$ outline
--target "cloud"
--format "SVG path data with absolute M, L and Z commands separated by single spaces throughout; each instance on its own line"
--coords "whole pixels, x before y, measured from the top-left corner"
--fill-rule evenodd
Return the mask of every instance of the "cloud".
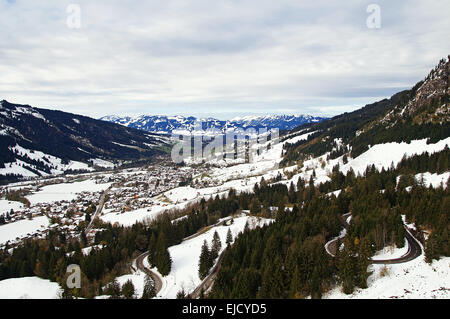
M 0 97 L 16 102 L 80 113 L 96 117 L 112 113 L 125 114 L 150 113 L 214 114 L 229 118 L 238 113 L 277 113 L 290 110 L 294 113 L 325 114 L 330 115 L 352 110 L 410 87 L 423 78 L 436 63 L 450 52 L 447 38 L 450 28 L 447 12 L 450 7 L 449 1 L 377 1 L 381 8 L 381 29 L 368 29 L 366 25 L 368 1 L 333 2 L 320 0 L 312 2 L 306 1 L 227 0 L 215 1 L 198 0 L 140 1 L 123 0 L 95 1 L 48 1 L 44 3 L 28 0 L 0 1 Z M 81 9 L 81 29 L 72 29 L 67 26 L 67 5 L 77 3 Z

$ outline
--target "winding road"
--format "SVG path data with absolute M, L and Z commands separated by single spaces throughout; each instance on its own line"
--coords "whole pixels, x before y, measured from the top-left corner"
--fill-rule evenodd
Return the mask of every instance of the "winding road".
M 162 278 L 157 274 L 151 270 L 144 266 L 144 259 L 148 257 L 149 252 L 147 251 L 136 258 L 136 264 L 137 268 L 145 273 L 150 276 L 153 280 L 155 284 L 155 287 L 156 295 L 159 293 L 162 288 L 163 282 L 162 283 Z
M 422 247 L 418 240 L 411 234 L 408 228 L 404 225 L 406 231 L 405 236 L 408 243 L 408 249 L 406 253 L 400 257 L 396 258 L 379 260 L 371 260 L 371 264 L 393 264 L 404 263 L 412 260 L 418 257 L 422 254 Z M 345 237 L 345 232 L 344 234 L 333 239 L 329 241 L 325 245 L 325 250 L 330 256 L 335 257 L 336 252 L 339 244 L 341 240 Z M 346 214 L 342 215 L 344 227 L 347 228 L 348 226 L 347 220 L 351 213 Z
M 190 298 L 195 299 L 200 297 L 202 291 L 207 291 L 211 287 L 213 283 L 219 267 L 220 262 L 224 254 L 225 250 L 219 255 L 217 263 L 215 265 L 210 272 L 210 273 L 195 290 L 191 293 L 189 295 Z M 160 275 L 145 267 L 144 263 L 144 259 L 149 255 L 149 250 L 140 255 L 136 259 L 136 267 L 140 270 L 152 277 L 155 283 L 155 287 L 156 295 L 161 291 L 163 284 L 163 280 Z M 202 234 L 206 231 L 213 227 L 219 226 L 223 224 L 228 219 L 224 219 L 215 224 L 210 226 L 204 227 L 194 234 L 183 239 L 185 241 L 196 237 Z
M 226 250 L 226 248 L 219 256 L 217 261 L 213 268 L 211 269 L 209 274 L 202 282 L 193 292 L 189 294 L 190 299 L 195 299 L 200 298 L 202 292 L 205 292 L 209 290 L 212 286 L 214 282 L 214 280 L 218 272 L 220 263 L 223 257 Z

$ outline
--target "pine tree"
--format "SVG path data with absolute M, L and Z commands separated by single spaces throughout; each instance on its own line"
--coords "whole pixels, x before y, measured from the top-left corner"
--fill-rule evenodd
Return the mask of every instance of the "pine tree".
M 233 242 L 233 237 L 231 232 L 231 228 L 228 228 L 226 239 L 226 244 L 229 245 Z
M 156 295 L 155 285 L 153 279 L 147 273 L 144 280 L 144 287 L 143 294 L 141 298 L 142 299 L 151 299 L 155 297 Z
M 210 269 L 212 266 L 212 261 L 211 254 L 209 250 L 207 242 L 205 240 L 202 246 L 199 261 L 199 278 L 203 280 L 208 274 Z
M 171 270 L 172 260 L 170 256 L 170 254 L 167 248 L 162 251 L 162 256 L 160 266 L 158 269 L 161 274 L 161 275 L 165 276 L 169 274 Z
M 171 269 L 172 261 L 168 249 L 165 237 L 163 233 L 164 232 L 160 232 L 156 246 L 155 251 L 156 249 L 154 256 L 154 263 L 161 275 L 165 276 L 169 274 Z
M 155 267 L 156 266 L 155 261 L 155 254 L 156 250 L 157 240 L 155 233 L 153 231 L 149 241 L 148 249 L 149 253 L 148 258 L 149 264 L 153 267 Z
M 289 297 L 292 298 L 298 299 L 302 297 L 301 291 L 302 287 L 302 284 L 301 277 L 298 265 L 296 265 L 295 270 L 292 277 L 290 285 L 289 293 Z
M 218 257 L 221 247 L 221 240 L 217 232 L 218 231 L 215 231 L 213 237 L 210 253 L 211 255 L 211 259 L 214 260 Z
M 355 260 L 352 242 L 347 235 L 346 241 L 345 239 L 344 247 L 343 251 L 338 251 L 337 255 L 338 261 L 338 271 L 339 277 L 343 285 L 343 292 L 346 294 L 350 294 L 353 292 L 355 284 Z
M 283 275 L 282 264 L 280 259 L 277 255 L 274 260 L 267 266 L 263 274 L 262 281 L 261 289 L 258 297 L 261 298 L 279 299 L 284 297 L 284 280 Z
M 367 288 L 367 279 L 370 274 L 367 269 L 370 264 L 371 253 L 370 242 L 366 238 L 362 238 L 359 244 L 359 248 L 357 258 L 357 267 L 356 284 L 361 288 Z
M 120 299 L 121 295 L 121 288 L 119 283 L 116 278 L 107 286 L 106 291 L 107 294 L 110 295 L 110 299 Z
M 121 291 L 122 291 L 122 295 L 127 299 L 134 299 L 135 289 L 133 282 L 132 283 L 131 279 L 128 279 L 123 285 Z

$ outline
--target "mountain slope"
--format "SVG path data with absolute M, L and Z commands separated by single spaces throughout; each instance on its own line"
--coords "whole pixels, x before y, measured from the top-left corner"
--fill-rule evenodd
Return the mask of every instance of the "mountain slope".
M 167 144 L 166 138 L 115 124 L 97 120 L 87 117 L 64 112 L 37 108 L 26 105 L 13 104 L 3 100 L 0 104 L 0 170 L 8 163 L 10 168 L 15 163 L 36 175 L 42 175 L 39 173 L 51 173 L 51 169 L 64 170 L 66 165 L 71 161 L 87 162 L 91 160 L 137 160 L 154 156 L 163 152 L 158 149 Z M 15 170 L 0 172 L 2 176 Z M 42 152 L 38 159 L 35 152 Z M 52 158 L 53 162 L 48 160 Z
M 449 88 L 448 76 L 450 67 L 449 59 L 442 59 L 423 81 L 418 82 L 412 89 L 400 92 L 387 99 L 371 104 L 353 112 L 343 114 L 317 124 L 305 124 L 296 128 L 291 132 L 315 132 L 308 140 L 288 147 L 284 163 L 299 160 L 307 154 L 318 156 L 330 151 L 331 159 L 348 152 L 352 157 L 356 157 L 369 149 L 371 145 L 390 142 L 408 142 L 414 139 L 428 138 L 430 142 L 436 142 L 450 136 Z

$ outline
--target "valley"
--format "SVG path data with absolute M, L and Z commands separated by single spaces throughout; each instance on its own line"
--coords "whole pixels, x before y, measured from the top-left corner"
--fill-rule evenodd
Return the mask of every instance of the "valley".
M 260 150 L 250 159 L 220 161 L 204 156 L 196 160 L 188 158 L 182 163 L 175 163 L 168 152 L 175 142 L 164 134 L 131 128 L 124 125 L 47 111 L 2 101 L 1 125 L 2 159 L 0 173 L 4 178 L 0 191 L 0 297 L 20 298 L 26 296 L 50 298 L 141 298 L 145 299 L 206 298 L 220 299 L 281 298 L 449 298 L 450 285 L 448 231 L 450 170 L 449 165 L 448 60 L 443 59 L 427 78 L 412 89 L 352 112 L 331 118 L 304 123 L 256 146 Z M 71 264 L 80 265 L 81 287 L 68 287 L 66 267 Z M 52 132 L 60 138 L 47 142 L 44 137 Z M 2 293 L 15 282 L 17 286 L 13 293 Z M 253 150 L 250 141 L 244 151 Z M 40 129 L 30 133 L 37 122 Z M 235 155 L 242 151 L 233 149 Z

